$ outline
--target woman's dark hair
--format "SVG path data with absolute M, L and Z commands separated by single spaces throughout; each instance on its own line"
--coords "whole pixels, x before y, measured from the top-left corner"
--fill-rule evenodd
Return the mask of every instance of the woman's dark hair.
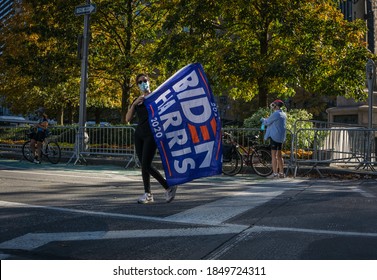
M 135 81 L 137 83 L 139 78 L 143 76 L 145 76 L 147 79 L 148 81 L 149 79 L 148 75 L 144 73 L 141 73 L 137 75 Z

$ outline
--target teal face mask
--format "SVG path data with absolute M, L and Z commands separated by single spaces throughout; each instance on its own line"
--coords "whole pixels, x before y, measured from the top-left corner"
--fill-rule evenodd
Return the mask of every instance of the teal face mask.
M 140 84 L 139 85 L 140 90 L 144 92 L 149 90 L 149 82 L 143 82 Z

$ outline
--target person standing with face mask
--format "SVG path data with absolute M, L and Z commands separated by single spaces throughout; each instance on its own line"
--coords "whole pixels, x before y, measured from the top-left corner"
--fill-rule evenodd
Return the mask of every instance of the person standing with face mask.
M 272 161 L 272 166 L 273 174 L 270 176 L 275 179 L 285 177 L 284 172 L 284 164 L 282 156 L 282 145 L 286 139 L 286 121 L 287 117 L 286 113 L 281 110 L 284 105 L 283 101 L 279 100 L 276 100 L 270 104 L 270 107 L 273 112 L 268 118 L 262 118 L 261 121 L 267 128 L 264 138 L 266 140 L 270 140 L 271 151 Z
M 135 132 L 135 145 L 136 153 L 141 164 L 142 176 L 144 187 L 144 194 L 138 199 L 138 203 L 145 204 L 155 202 L 151 191 L 150 176 L 153 176 L 162 186 L 165 190 L 165 199 L 167 203 L 171 202 L 175 197 L 177 186 L 173 186 L 169 187 L 166 180 L 156 168 L 152 164 L 153 159 L 157 150 L 157 146 L 149 124 L 147 107 L 144 104 L 144 97 L 151 93 L 150 87 L 149 78 L 146 74 L 140 74 L 136 76 L 136 82 L 142 95 L 135 99 L 129 107 L 126 116 L 126 121 L 130 122 L 135 114 L 138 116 L 138 123 Z

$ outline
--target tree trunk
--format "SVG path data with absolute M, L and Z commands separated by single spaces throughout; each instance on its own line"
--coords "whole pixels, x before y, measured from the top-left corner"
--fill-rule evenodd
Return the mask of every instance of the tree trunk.
M 266 108 L 268 105 L 268 86 L 266 83 L 266 82 L 265 78 L 261 77 L 260 79 L 259 77 L 257 81 L 258 83 L 259 92 L 258 96 L 259 98 L 258 103 L 259 107 L 261 107 Z
M 129 78 L 125 78 L 125 80 L 122 86 L 122 93 L 121 112 L 121 121 L 122 123 L 126 123 L 126 113 L 127 115 L 128 108 L 130 101 L 129 99 L 130 95 L 131 83 L 131 79 L 128 77 Z
M 131 80 L 130 73 L 132 73 L 131 66 L 129 62 L 126 64 L 125 71 L 128 74 L 125 74 L 122 86 L 122 90 L 121 111 L 121 122 L 126 124 L 126 114 L 128 109 L 130 94 L 131 84 Z M 132 37 L 133 23 L 133 19 L 132 0 L 128 0 L 126 4 L 127 6 L 127 24 L 128 28 L 126 28 L 125 54 L 128 56 L 129 61 L 132 54 Z
M 68 122 L 69 124 L 73 124 L 75 122 L 74 117 L 74 113 L 75 107 L 71 104 L 69 104 L 68 107 L 68 113 L 67 111 L 68 118 Z
M 260 108 L 261 107 L 265 107 L 264 108 L 268 106 L 268 97 L 269 89 L 267 77 L 266 73 L 266 67 L 263 63 L 261 72 L 257 81 L 258 85 L 259 93 L 258 92 L 259 98 L 258 103 Z M 268 54 L 268 23 L 266 23 L 265 29 L 259 34 L 260 50 L 262 61 L 267 61 L 263 58 L 267 58 Z
M 62 125 L 64 125 L 64 109 L 63 105 L 60 109 L 60 110 L 57 115 L 57 124 Z
M 102 109 L 100 108 L 95 108 L 95 113 L 94 111 L 95 116 L 95 120 L 96 124 L 99 124 L 101 120 L 101 115 Z

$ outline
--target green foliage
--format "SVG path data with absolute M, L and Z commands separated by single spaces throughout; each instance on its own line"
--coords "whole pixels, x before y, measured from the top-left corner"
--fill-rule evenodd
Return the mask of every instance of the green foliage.
M 265 118 L 269 116 L 271 114 L 271 110 L 266 108 L 260 108 L 250 117 L 245 119 L 244 122 L 244 127 L 251 128 L 259 128 L 261 125 L 261 118 Z
M 201 62 L 204 67 L 215 95 L 226 95 L 232 98 L 250 101 L 263 108 L 274 98 L 292 97 L 300 88 L 312 96 L 335 96 L 340 95 L 361 100 L 366 98 L 365 85 L 365 62 L 372 57 L 365 45 L 366 25 L 363 20 L 345 21 L 335 0 L 231 0 L 174 0 L 170 1 L 96 0 L 97 12 L 91 15 L 91 39 L 89 49 L 88 106 L 94 108 L 118 108 L 124 117 L 129 104 L 138 93 L 133 78 L 140 72 L 148 73 L 152 78 L 152 89 L 155 88 L 181 67 L 191 62 Z M 77 0 L 26 0 L 21 2 L 22 9 L 0 29 L 0 36 L 5 45 L 0 60 L 0 67 L 3 71 L 0 77 L 0 95 L 5 97 L 5 104 L 16 113 L 26 113 L 41 105 L 54 111 L 64 108 L 77 108 L 79 100 L 80 61 L 77 57 L 77 36 L 83 32 L 83 17 L 74 16 L 74 7 L 82 3 Z
M 297 20 L 292 27 L 289 45 L 289 49 L 294 50 L 294 54 L 292 60 L 294 67 L 294 78 L 291 82 L 293 86 L 304 88 L 307 92 L 316 93 L 317 96 L 321 95 L 334 96 L 338 95 L 351 96 L 358 100 L 366 98 L 364 81 L 365 77 L 365 65 L 367 58 L 372 56 L 367 49 L 364 39 L 366 32 L 366 28 L 365 21 L 359 19 L 351 22 L 345 20 L 334 1 L 308 1 L 302 8 L 300 12 L 306 16 L 304 20 L 301 15 L 297 14 Z M 312 6 L 310 2 L 318 3 Z
M 92 16 L 92 39 L 90 49 L 90 64 L 94 66 L 91 70 L 92 79 L 88 102 L 96 107 L 116 107 L 120 109 L 123 121 L 129 105 L 137 94 L 139 94 L 137 87 L 134 80 L 137 74 L 142 73 L 149 74 L 152 78 L 152 88 L 153 90 L 155 77 L 158 83 L 162 83 L 167 77 L 163 75 L 164 71 L 159 69 L 158 65 L 152 64 L 150 58 L 155 51 L 161 36 L 161 26 L 166 15 L 167 11 L 161 6 L 160 1 L 137 1 L 127 0 L 123 1 L 103 0 L 96 1 L 97 7 L 97 13 Z
M 77 102 L 76 93 L 72 89 L 79 76 L 79 64 L 76 57 L 77 46 L 76 41 L 79 26 L 73 13 L 67 13 L 66 6 L 76 6 L 77 1 L 70 0 L 64 1 L 43 1 L 27 0 L 20 3 L 19 12 L 14 15 L 1 30 L 2 38 L 5 42 L 3 53 L 0 57 L 0 68 L 6 69 L 0 80 L 0 94 L 4 96 L 6 104 L 15 113 L 27 113 L 41 106 L 48 108 L 48 112 Z
M 289 131 L 294 132 L 299 129 L 312 128 L 313 126 L 311 122 L 304 122 L 307 120 L 312 120 L 313 115 L 309 113 L 304 109 L 291 109 L 287 114 L 287 130 L 291 130 Z M 303 121 L 301 122 L 296 122 L 298 121 Z
M 155 57 L 160 62 L 167 58 L 174 67 L 179 67 L 179 62 L 196 60 L 204 64 L 214 91 L 220 95 L 227 95 L 236 99 L 255 100 L 260 107 L 267 106 L 271 99 L 276 97 L 285 98 L 293 96 L 298 88 L 303 88 L 308 92 L 318 95 L 333 96 L 340 95 L 353 96 L 357 99 L 365 99 L 364 82 L 365 62 L 371 55 L 367 49 L 364 40 L 366 32 L 365 22 L 359 20 L 352 22 L 345 21 L 338 7 L 338 2 L 331 0 L 310 0 L 306 1 L 294 0 L 266 0 L 252 1 L 244 0 L 224 1 L 194 0 L 190 1 L 172 1 L 171 8 L 173 14 L 169 14 L 164 25 L 167 31 Z

